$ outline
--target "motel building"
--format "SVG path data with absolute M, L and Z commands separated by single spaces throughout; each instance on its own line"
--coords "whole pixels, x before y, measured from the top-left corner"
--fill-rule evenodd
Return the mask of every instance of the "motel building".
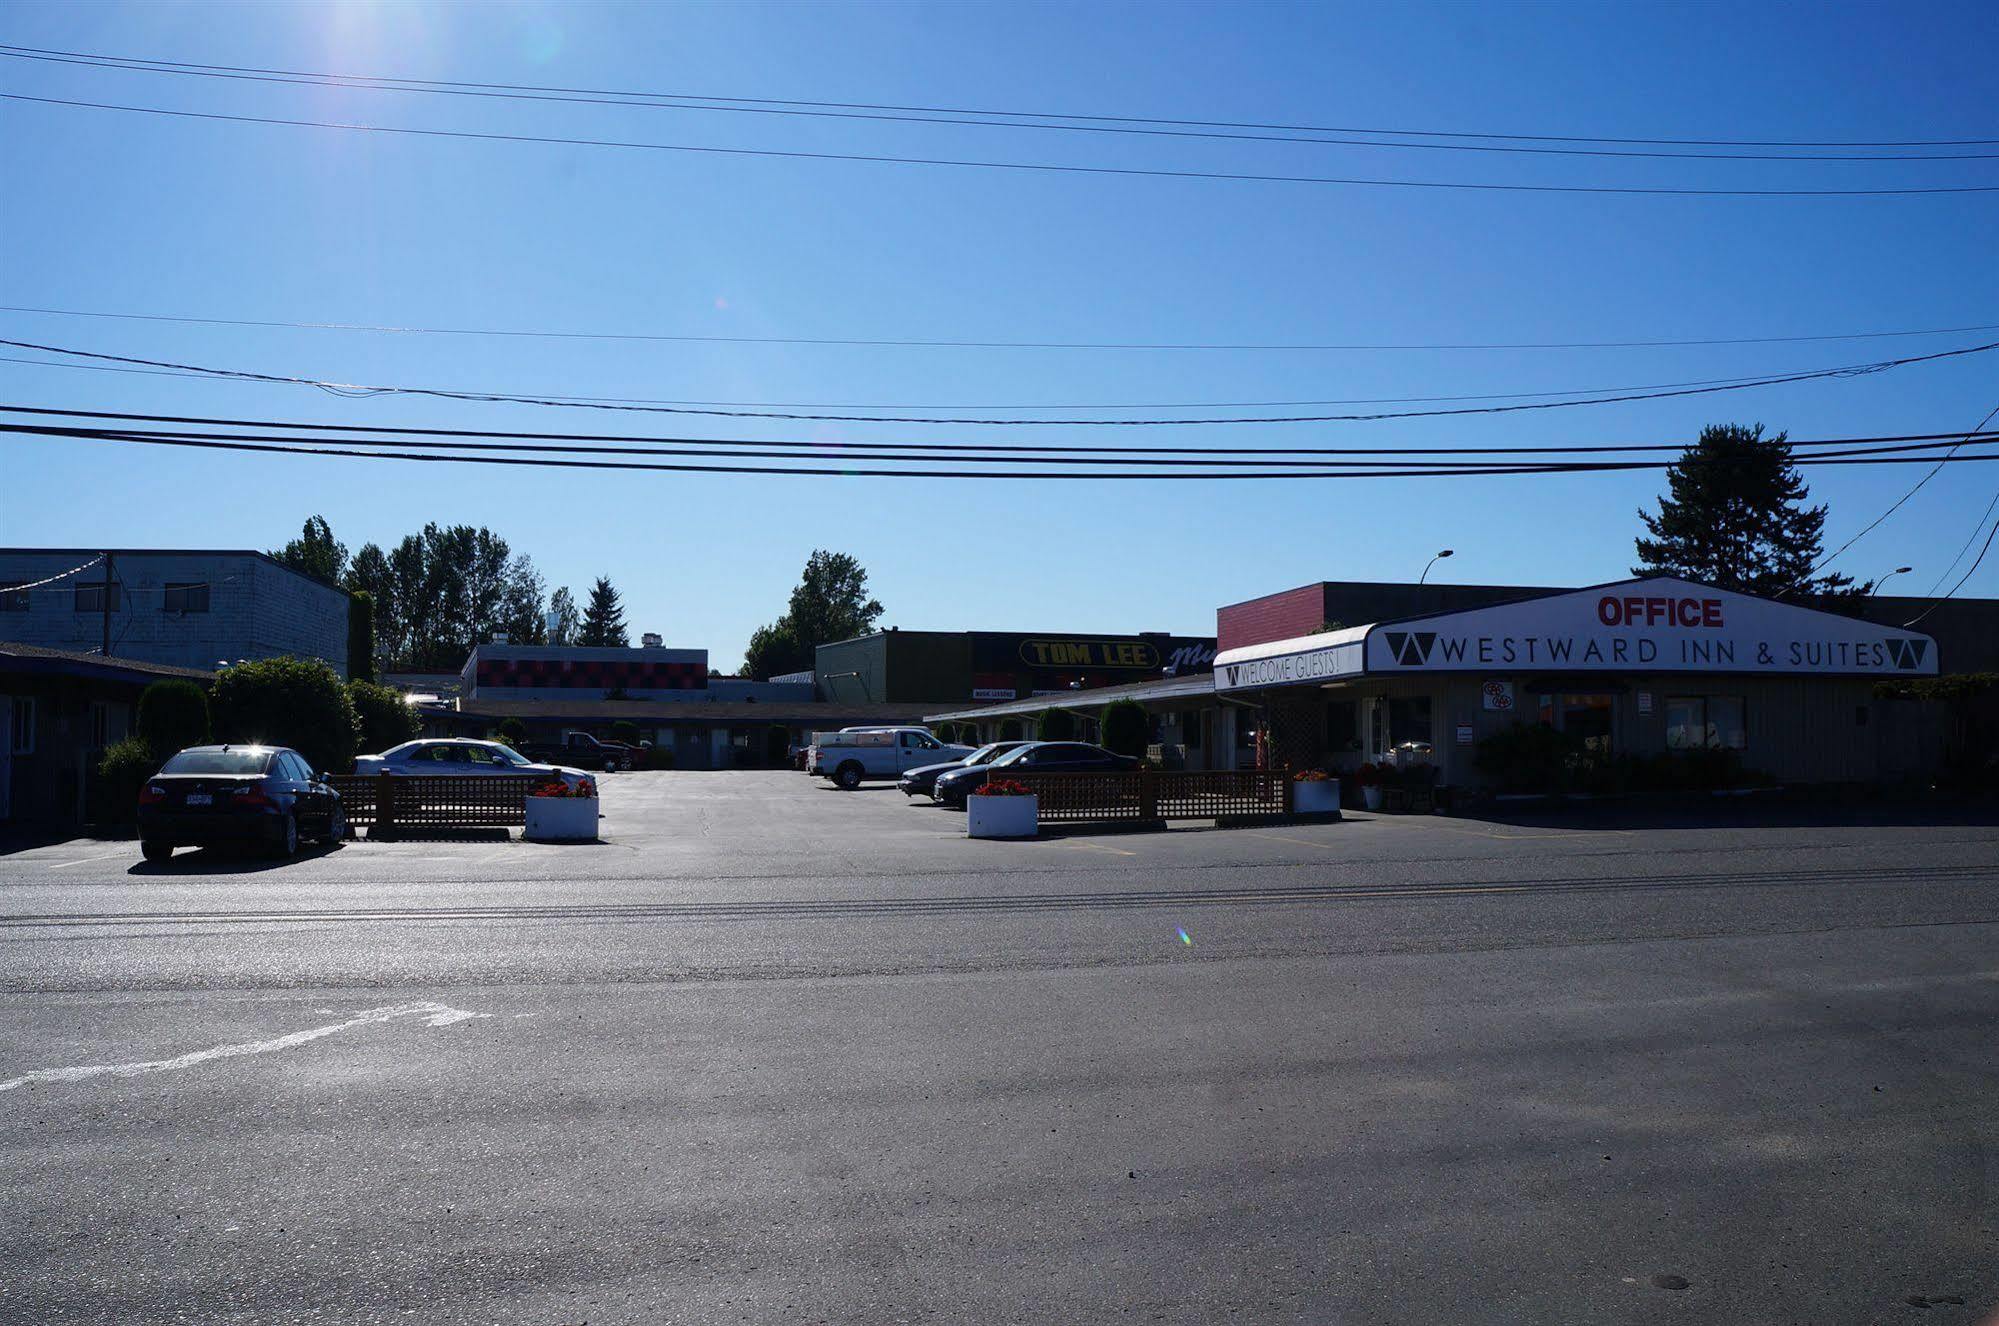
M 1270 764 L 1352 771 L 1364 762 L 1431 762 L 1441 784 L 1479 785 L 1473 761 L 1479 741 L 1519 722 L 1542 722 L 1571 735 L 1592 753 L 1641 755 L 1714 747 L 1736 751 L 1745 767 L 1791 782 L 1867 782 L 1896 776 L 1909 742 L 1904 709 L 1874 696 L 1876 682 L 1939 674 L 1938 644 L 1923 633 L 1663 577 L 1651 577 L 1280 639 L 1225 644 L 1214 664 L 1214 695 L 1258 732 L 1256 758 Z

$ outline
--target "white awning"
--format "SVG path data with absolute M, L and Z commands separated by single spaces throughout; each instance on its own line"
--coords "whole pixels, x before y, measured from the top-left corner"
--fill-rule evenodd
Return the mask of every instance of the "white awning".
M 1215 689 L 1220 692 L 1321 682 L 1357 675 L 1364 671 L 1366 638 L 1372 626 L 1364 625 L 1235 648 L 1217 655 L 1214 666 Z

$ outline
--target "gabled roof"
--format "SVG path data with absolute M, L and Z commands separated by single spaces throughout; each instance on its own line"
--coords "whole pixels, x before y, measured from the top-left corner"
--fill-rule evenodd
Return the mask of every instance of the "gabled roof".
M 1216 658 L 1216 687 L 1222 691 L 1313 684 L 1365 674 L 1433 672 L 1601 671 L 1792 675 L 1934 676 L 1939 669 L 1936 642 L 1920 632 L 1725 590 L 1684 578 L 1637 577 L 1555 594 L 1362 626 L 1229 650 Z

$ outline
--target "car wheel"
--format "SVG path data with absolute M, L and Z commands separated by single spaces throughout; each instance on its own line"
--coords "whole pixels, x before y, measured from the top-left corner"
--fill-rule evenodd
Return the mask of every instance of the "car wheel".
M 273 854 L 281 858 L 290 858 L 297 854 L 299 840 L 296 816 L 288 813 L 284 816 L 279 837 L 273 845 Z
M 833 780 L 840 789 L 851 791 L 858 789 L 862 781 L 863 767 L 856 763 L 849 762 L 837 767 Z
M 325 842 L 330 846 L 339 844 L 346 838 L 347 826 L 343 807 L 336 805 L 330 814 Z
M 155 863 L 164 862 L 172 856 L 174 849 L 174 844 L 157 840 L 142 840 L 141 849 L 144 859 Z

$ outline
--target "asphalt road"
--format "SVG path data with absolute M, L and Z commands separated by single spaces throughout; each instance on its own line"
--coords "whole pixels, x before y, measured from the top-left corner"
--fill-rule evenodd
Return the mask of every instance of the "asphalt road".
M 1999 826 L 1975 816 L 1717 809 L 1715 821 L 1353 818 L 1336 825 L 968 842 L 960 817 L 879 789 L 843 795 L 799 774 L 687 774 L 608 778 L 604 845 L 559 848 L 498 841 L 357 843 L 281 866 L 188 853 L 151 868 L 130 844 L 75 841 L 0 856 L 0 1322 L 577 1323 L 749 1321 L 1978 1322 L 1998 1304 Z

